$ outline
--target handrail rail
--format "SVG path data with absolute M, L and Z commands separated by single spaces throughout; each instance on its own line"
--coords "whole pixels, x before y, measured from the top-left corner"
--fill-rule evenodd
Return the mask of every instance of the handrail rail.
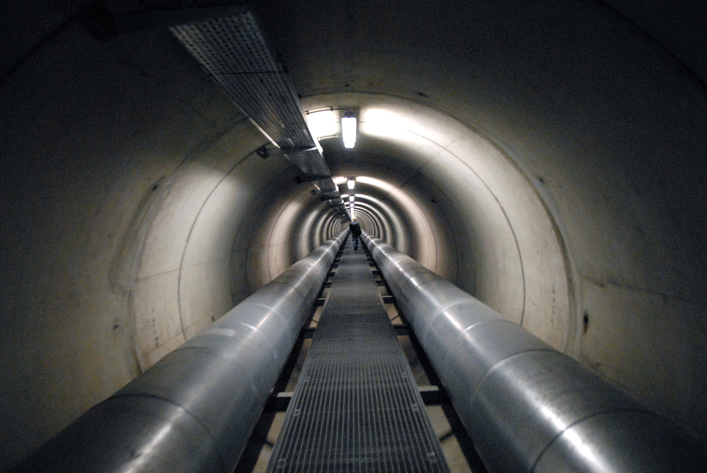
M 503 320 L 500 314 L 382 241 L 364 234 L 362 238 L 389 285 L 399 305 L 435 369 L 487 468 L 492 472 L 701 472 L 707 471 L 707 454 L 703 445 L 669 420 L 651 412 L 571 358 L 557 351 L 516 324 Z
M 85 473 L 205 472 L 232 472 L 253 428 L 290 353 L 307 316 L 347 233 L 343 231 L 338 237 L 324 244 L 257 291 L 199 334 L 166 356 L 151 368 L 109 398 L 93 407 L 10 471 Z

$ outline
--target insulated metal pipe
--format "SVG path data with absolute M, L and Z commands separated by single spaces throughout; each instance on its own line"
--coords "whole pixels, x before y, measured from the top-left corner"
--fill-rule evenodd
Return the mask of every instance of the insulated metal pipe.
M 705 446 L 668 420 L 650 411 L 567 356 L 553 349 L 518 325 L 502 319 L 500 315 L 479 301 L 380 240 L 364 234 L 362 238 L 394 294 L 398 303 L 440 378 L 487 468 L 494 473 L 530 472 L 707 472 L 707 456 Z
M 284 365 L 346 234 L 342 232 L 337 238 L 330 240 L 246 299 L 209 327 L 174 351 L 111 397 L 95 406 L 36 451 L 12 471 L 17 472 L 110 473 L 183 472 L 232 472 L 255 424 Z

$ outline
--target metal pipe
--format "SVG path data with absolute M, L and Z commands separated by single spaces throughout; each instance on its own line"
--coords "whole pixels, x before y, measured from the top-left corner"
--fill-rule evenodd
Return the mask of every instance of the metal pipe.
M 232 472 L 251 432 L 285 363 L 346 234 L 342 232 L 336 239 L 330 240 L 239 304 L 220 319 L 164 358 L 111 397 L 95 406 L 32 454 L 12 472 L 109 472 L 113 473 L 178 472 Z
M 497 473 L 522 472 L 707 472 L 707 453 L 703 444 L 683 431 L 672 422 L 650 411 L 569 357 L 553 349 L 518 325 L 502 319 L 500 315 L 468 294 L 380 240 L 364 234 L 362 238 L 393 292 L 400 307 L 438 374 L 488 470 Z

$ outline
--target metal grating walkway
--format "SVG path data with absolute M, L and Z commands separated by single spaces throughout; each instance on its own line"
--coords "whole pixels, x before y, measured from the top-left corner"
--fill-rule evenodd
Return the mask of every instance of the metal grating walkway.
M 448 468 L 442 454 L 440 444 L 434 433 L 408 363 L 384 307 L 362 247 L 354 253 L 351 241 L 347 242 L 307 357 L 268 468 L 268 472 L 447 472 Z

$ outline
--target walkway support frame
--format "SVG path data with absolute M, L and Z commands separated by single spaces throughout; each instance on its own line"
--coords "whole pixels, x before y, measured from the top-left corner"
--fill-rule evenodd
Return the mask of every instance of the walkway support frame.
M 347 232 L 342 232 L 336 239 L 330 240 L 253 294 L 199 334 L 166 356 L 151 368 L 108 399 L 96 405 L 32 454 L 12 471 L 17 472 L 109 472 L 113 473 L 178 472 L 232 472 L 253 428 L 288 357 L 332 265 Z
M 380 240 L 364 234 L 362 238 L 396 298 L 397 302 L 440 378 L 488 470 L 497 473 L 534 472 L 707 472 L 707 454 L 703 445 L 672 422 L 648 410 L 571 358 L 557 351 L 516 324 L 505 320 L 496 312 L 468 294 Z

